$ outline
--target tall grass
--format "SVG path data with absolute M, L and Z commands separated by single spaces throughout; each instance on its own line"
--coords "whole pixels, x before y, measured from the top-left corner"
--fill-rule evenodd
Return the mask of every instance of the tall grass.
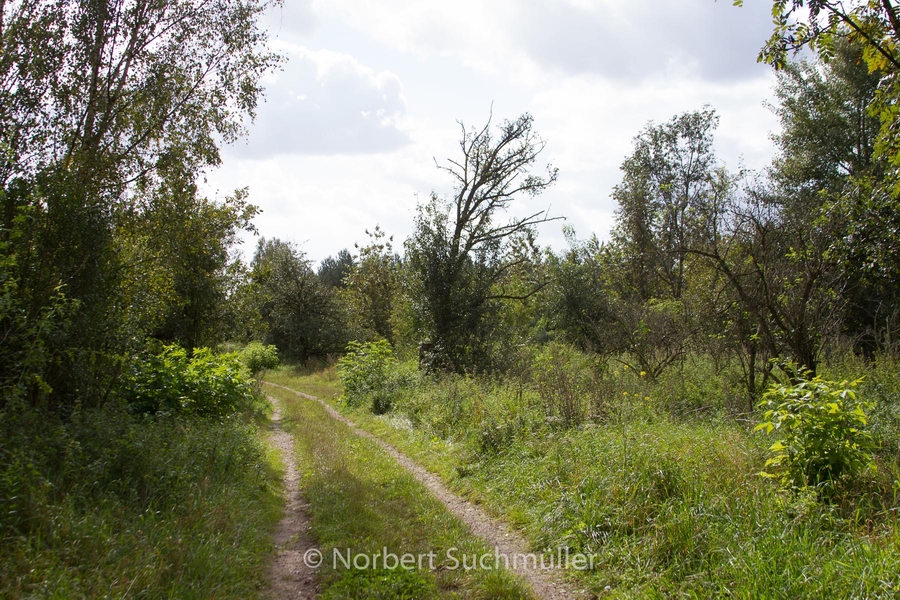
M 121 406 L 77 411 L 63 417 L 9 404 L 0 414 L 0 597 L 105 598 L 111 597 L 250 598 L 258 596 L 271 547 L 270 533 L 282 505 L 275 469 L 257 427 L 236 416 L 213 420 L 185 417 L 142 417 Z
M 800 598 L 843 597 L 887 598 L 900 596 L 900 447 L 900 364 L 888 356 L 869 362 L 852 357 L 838 357 L 819 369 L 829 379 L 866 377 L 858 392 L 876 404 L 868 422 L 878 442 L 878 473 L 863 475 L 836 497 L 826 499 L 812 492 L 791 492 L 760 476 L 771 440 L 751 430 L 761 415 L 750 410 L 738 366 L 691 355 L 655 379 L 628 366 L 627 356 L 600 361 L 552 344 L 534 352 L 531 364 L 516 378 L 410 374 L 411 365 L 403 366 L 405 386 L 396 389 L 390 414 L 379 416 L 345 406 L 362 425 L 395 444 L 448 479 L 452 485 L 525 530 L 536 549 L 564 546 L 597 555 L 597 569 L 579 575 L 590 591 L 610 597 L 767 597 Z

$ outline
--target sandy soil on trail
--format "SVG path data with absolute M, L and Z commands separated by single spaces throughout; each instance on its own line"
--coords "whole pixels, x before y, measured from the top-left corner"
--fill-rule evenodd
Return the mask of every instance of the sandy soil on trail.
M 372 440 L 377 443 L 438 498 L 450 511 L 467 525 L 473 534 L 483 539 L 490 548 L 497 548 L 498 554 L 510 556 L 532 552 L 530 546 L 522 536 L 491 517 L 480 508 L 449 490 L 440 478 L 427 470 L 388 444 L 356 426 L 353 422 L 342 415 L 322 399 L 274 383 L 264 382 L 268 385 L 289 391 L 299 396 L 319 402 L 332 417 L 344 423 L 358 435 Z M 573 598 L 588 598 L 588 594 L 578 591 L 562 579 L 562 574 L 556 570 L 545 570 L 534 568 L 523 561 L 517 561 L 515 571 L 528 582 L 537 597 L 546 600 L 563 600 Z
M 280 408 L 277 400 L 271 399 L 275 408 L 272 420 L 271 444 L 281 455 L 285 468 L 283 490 L 286 500 L 285 514 L 279 523 L 274 538 L 277 554 L 269 572 L 270 587 L 266 595 L 274 600 L 304 600 L 314 598 L 319 594 L 315 571 L 307 566 L 303 560 L 304 553 L 316 547 L 309 534 L 308 506 L 299 490 L 299 478 L 294 457 L 293 441 L 291 435 L 282 429 Z

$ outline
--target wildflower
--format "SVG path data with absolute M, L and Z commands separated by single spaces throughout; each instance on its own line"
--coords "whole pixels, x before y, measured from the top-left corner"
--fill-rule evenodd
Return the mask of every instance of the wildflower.
M 627 391 L 623 391 L 623 395 L 625 396 L 629 396 L 628 395 Z
M 640 374 L 641 377 L 645 377 L 647 373 L 645 372 L 647 371 L 641 371 Z

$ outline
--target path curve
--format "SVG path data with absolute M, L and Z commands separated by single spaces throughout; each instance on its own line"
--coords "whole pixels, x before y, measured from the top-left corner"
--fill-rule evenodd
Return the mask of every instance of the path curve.
M 490 548 L 496 548 L 499 554 L 509 556 L 527 554 L 531 552 L 529 545 L 523 537 L 486 513 L 480 508 L 450 490 L 438 476 L 430 472 L 389 444 L 360 428 L 322 399 L 279 384 L 263 382 L 267 385 L 288 391 L 307 399 L 319 402 L 332 417 L 348 426 L 355 434 L 373 441 L 379 445 L 422 484 L 456 516 L 466 524 L 473 534 L 483 539 Z M 562 600 L 588 597 L 584 592 L 578 592 L 563 580 L 560 571 L 533 568 L 525 561 L 515 561 L 515 572 L 526 580 L 537 597 L 546 600 Z
M 274 538 L 277 554 L 270 567 L 269 576 L 270 586 L 266 596 L 275 600 L 306 600 L 318 597 L 318 585 L 315 571 L 306 565 L 303 559 L 306 552 L 316 547 L 310 535 L 310 521 L 308 513 L 308 506 L 299 489 L 300 476 L 297 470 L 292 436 L 282 428 L 280 407 L 277 400 L 270 397 L 275 408 L 271 419 L 272 427 L 270 438 L 271 444 L 279 453 L 285 466 L 285 472 L 283 482 L 283 491 L 286 501 L 285 512 L 277 527 Z

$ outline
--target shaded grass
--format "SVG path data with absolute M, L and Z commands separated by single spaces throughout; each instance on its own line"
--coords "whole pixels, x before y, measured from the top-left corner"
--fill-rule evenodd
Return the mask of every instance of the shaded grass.
M 283 503 L 279 488 L 279 474 L 257 427 L 237 418 L 215 421 L 181 418 L 141 418 L 117 407 L 77 412 L 65 421 L 20 407 L 8 407 L 0 416 L 0 535 L 0 598 L 258 598 L 271 552 L 271 529 L 278 520 Z
M 511 574 L 502 570 L 471 570 L 453 569 L 447 551 L 455 548 L 458 555 L 485 554 L 489 549 L 478 539 L 417 481 L 372 441 L 356 436 L 343 424 L 333 420 L 317 402 L 301 400 L 288 391 L 270 387 L 268 391 L 283 403 L 283 426 L 295 435 L 302 490 L 310 508 L 313 534 L 325 558 L 320 574 L 324 588 L 323 598 L 530 598 L 530 592 Z M 352 556 L 382 554 L 384 550 L 397 555 L 408 553 L 416 556 L 434 553 L 433 571 L 425 558 L 421 569 L 347 568 L 333 557 L 336 550 L 346 557 L 348 549 Z M 303 391 L 312 392 L 317 388 L 299 385 Z

